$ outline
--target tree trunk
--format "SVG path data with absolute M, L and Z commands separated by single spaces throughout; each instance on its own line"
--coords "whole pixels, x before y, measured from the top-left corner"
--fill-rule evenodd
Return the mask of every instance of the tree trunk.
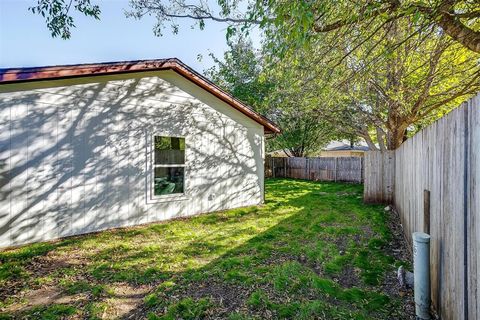
M 402 125 L 398 126 L 396 126 L 392 129 L 387 132 L 387 149 L 390 150 L 394 150 L 396 149 L 403 143 L 405 134 L 406 134 L 406 126 Z
M 303 157 L 304 155 L 303 149 L 302 147 L 299 147 L 295 148 L 290 148 L 290 153 L 289 157 Z
M 373 142 L 369 134 L 367 133 L 365 134 L 360 134 L 365 140 L 368 146 L 370 151 L 377 151 L 378 149 L 376 145 Z
M 379 146 L 381 151 L 385 151 L 386 150 L 385 141 L 384 131 L 379 127 L 376 127 L 377 139 Z

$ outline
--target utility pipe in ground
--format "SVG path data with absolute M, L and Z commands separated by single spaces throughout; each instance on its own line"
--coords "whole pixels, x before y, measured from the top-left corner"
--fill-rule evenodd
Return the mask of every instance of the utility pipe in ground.
M 417 319 L 426 320 L 431 319 L 430 314 L 430 303 L 431 299 L 430 284 L 430 237 L 428 234 L 421 232 L 415 232 L 413 235 L 413 249 L 414 271 L 414 292 L 415 306 Z

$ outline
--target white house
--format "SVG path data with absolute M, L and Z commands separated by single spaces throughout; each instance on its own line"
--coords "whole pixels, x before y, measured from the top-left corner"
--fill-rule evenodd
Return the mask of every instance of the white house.
M 0 70 L 0 248 L 96 231 L 114 227 L 128 226 L 218 210 L 258 204 L 263 201 L 264 187 L 264 135 L 280 132 L 277 126 L 176 59 L 156 60 Z

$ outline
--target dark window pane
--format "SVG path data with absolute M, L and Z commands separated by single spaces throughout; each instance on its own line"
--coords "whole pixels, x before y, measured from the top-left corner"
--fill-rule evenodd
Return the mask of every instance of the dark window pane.
M 184 193 L 184 167 L 156 167 L 154 170 L 154 195 L 162 195 L 169 194 Z
M 154 164 L 185 164 L 185 138 L 172 137 L 154 136 Z

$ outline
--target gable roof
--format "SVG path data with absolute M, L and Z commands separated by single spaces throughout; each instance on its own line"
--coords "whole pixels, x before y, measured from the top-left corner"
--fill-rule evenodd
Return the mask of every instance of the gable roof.
M 14 68 L 0 69 L 0 85 L 4 84 L 19 83 L 30 81 L 53 80 L 69 78 L 99 76 L 127 73 L 150 71 L 172 70 L 228 104 L 263 126 L 265 133 L 279 133 L 280 129 L 276 124 L 257 112 L 247 105 L 219 87 L 202 75 L 186 65 L 178 59 L 174 58 L 165 59 L 143 60 L 86 64 L 68 65 L 37 67 L 29 68 Z

